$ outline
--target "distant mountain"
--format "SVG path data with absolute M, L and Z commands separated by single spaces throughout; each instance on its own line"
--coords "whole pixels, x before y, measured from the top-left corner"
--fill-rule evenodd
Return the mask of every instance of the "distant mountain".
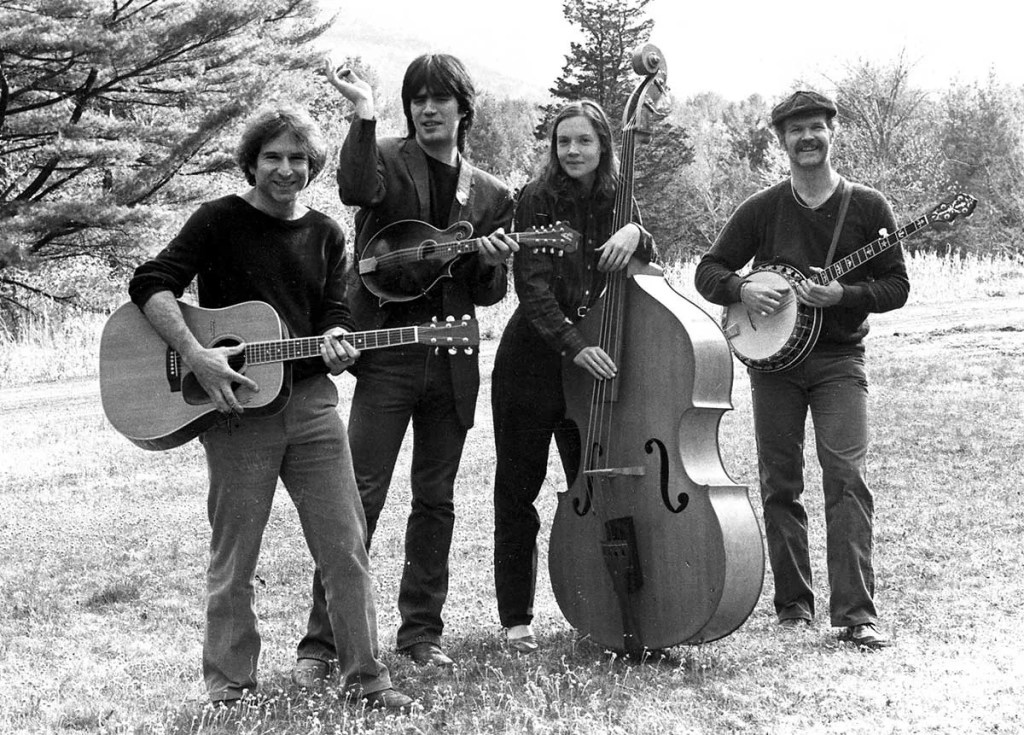
M 386 28 L 371 21 L 347 22 L 343 16 L 323 37 L 326 44 L 342 57 L 359 56 L 378 74 L 383 92 L 398 95 L 403 75 L 410 61 L 422 53 L 438 50 L 437 44 L 418 36 L 415 31 L 394 27 Z M 498 68 L 494 57 L 482 58 L 460 53 L 459 57 L 468 66 L 479 92 L 488 92 L 498 96 L 542 102 L 548 99 L 547 87 L 514 77 Z

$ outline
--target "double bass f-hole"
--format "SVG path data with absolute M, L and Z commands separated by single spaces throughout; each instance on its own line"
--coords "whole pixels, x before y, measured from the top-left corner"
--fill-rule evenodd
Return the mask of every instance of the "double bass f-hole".
M 662 501 L 666 508 L 673 513 L 681 513 L 689 503 L 689 495 L 683 491 L 675 498 L 678 505 L 674 505 L 670 497 L 669 484 L 670 475 L 668 454 L 666 446 L 659 439 L 653 438 L 645 442 L 644 449 L 648 454 L 652 454 L 656 447 L 659 453 L 660 469 L 659 486 L 661 491 Z
M 654 454 L 656 450 L 659 464 L 659 486 L 662 502 L 670 513 L 681 513 L 689 505 L 689 495 L 685 492 L 680 492 L 674 500 L 670 497 L 670 464 L 667 447 L 658 438 L 650 438 L 644 445 L 644 449 L 647 454 Z M 585 492 L 582 498 L 574 498 L 572 504 L 575 514 L 581 517 L 591 512 L 593 506 L 594 486 L 594 478 L 611 475 L 613 471 L 599 469 L 595 466 L 603 453 L 600 444 L 596 443 L 592 445 L 587 469 L 584 474 L 585 480 Z M 621 470 L 613 474 L 634 475 L 641 475 L 645 474 L 642 468 L 631 468 L 631 470 Z
M 585 492 L 582 498 L 574 498 L 572 502 L 573 512 L 580 517 L 587 515 L 592 510 L 594 492 L 592 472 L 595 470 L 595 464 L 598 459 L 603 453 L 600 444 L 595 442 L 587 456 L 588 460 L 584 473 L 585 488 Z

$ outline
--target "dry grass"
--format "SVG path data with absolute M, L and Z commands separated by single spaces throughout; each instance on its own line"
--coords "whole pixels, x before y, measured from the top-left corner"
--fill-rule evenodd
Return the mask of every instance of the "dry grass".
M 1024 661 L 1020 646 L 1024 521 L 1021 498 L 1024 334 L 1018 312 L 1003 311 L 998 296 L 981 322 L 920 323 L 913 330 L 879 328 L 870 341 L 874 443 L 870 470 L 877 501 L 876 557 L 880 611 L 898 646 L 869 655 L 837 643 L 825 620 L 806 632 L 781 631 L 772 623 L 770 574 L 753 617 L 731 636 L 706 646 L 675 649 L 669 663 L 632 665 L 611 658 L 570 631 L 554 603 L 542 561 L 537 610 L 542 653 L 530 658 L 509 657 L 501 646 L 490 575 L 493 452 L 486 381 L 457 489 L 458 523 L 446 620 L 448 649 L 460 663 L 451 675 L 416 669 L 394 654 L 395 598 L 407 506 L 407 452 L 376 536 L 374 554 L 382 648 L 399 686 L 422 699 L 422 710 L 408 716 L 364 715 L 330 694 L 306 695 L 288 686 L 288 673 L 305 616 L 311 567 L 292 508 L 283 492 L 267 529 L 257 596 L 263 636 L 262 700 L 224 717 L 206 707 L 199 666 L 206 553 L 205 466 L 197 444 L 158 454 L 136 449 L 105 424 L 91 379 L 2 390 L 0 477 L 0 732 L 213 733 L 724 733 L 1023 733 Z M 929 285 L 912 271 L 917 293 L 941 297 L 911 314 L 940 311 L 949 301 L 1022 292 L 1020 266 L 1010 279 L 1011 264 L 959 265 L 919 261 L 950 281 Z M 722 420 L 721 443 L 725 465 L 738 481 L 751 485 L 756 478 L 746 377 L 738 372 L 733 393 L 735 409 Z M 808 460 L 814 570 L 820 587 L 825 579 L 821 501 L 811 447 Z M 555 461 L 541 503 L 545 525 L 551 520 L 561 479 Z M 350 378 L 339 380 L 343 396 L 351 392 Z M 493 356 L 492 341 L 484 347 L 485 366 Z

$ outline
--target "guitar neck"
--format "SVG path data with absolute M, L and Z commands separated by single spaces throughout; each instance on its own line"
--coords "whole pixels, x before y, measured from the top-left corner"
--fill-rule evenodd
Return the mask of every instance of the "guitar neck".
M 898 244 L 928 226 L 935 218 L 929 215 L 924 215 L 892 233 L 878 239 L 834 263 L 810 278 L 819 285 L 826 285 Z
M 244 354 L 246 363 L 252 365 L 288 361 L 320 356 L 320 349 L 323 342 L 322 336 L 246 343 Z M 419 342 L 419 327 L 415 326 L 404 327 L 349 333 L 344 337 L 352 346 L 361 351 Z

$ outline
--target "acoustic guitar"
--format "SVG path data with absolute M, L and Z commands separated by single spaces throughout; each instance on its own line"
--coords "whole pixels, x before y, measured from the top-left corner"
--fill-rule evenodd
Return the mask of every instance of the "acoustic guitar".
M 168 346 L 133 302 L 120 306 L 106 321 L 101 337 L 99 374 L 103 410 L 114 428 L 139 447 L 151 450 L 164 450 L 180 446 L 214 425 L 222 417 L 203 388 L 185 365 L 179 353 Z M 322 336 L 287 339 L 287 328 L 271 305 L 258 301 L 250 301 L 219 309 L 208 309 L 179 302 L 186 323 L 201 344 L 213 348 L 244 344 L 244 352 L 230 359 L 233 368 L 253 379 L 260 387 L 259 393 L 240 386 L 235 392 L 247 415 L 269 416 L 283 409 L 291 393 L 289 361 L 320 356 Z M 417 343 L 455 351 L 462 348 L 469 353 L 479 342 L 478 323 L 471 318 L 351 333 L 344 339 L 361 351 Z
M 742 363 L 759 372 L 777 372 L 792 368 L 804 360 L 816 344 L 822 326 L 822 309 L 799 303 L 795 296 L 794 286 L 805 278 L 800 271 L 786 264 L 777 263 L 753 269 L 745 279 L 787 292 L 778 310 L 766 315 L 750 310 L 741 302 L 730 304 L 723 312 L 722 327 L 734 354 Z M 900 243 L 936 221 L 951 222 L 959 216 L 971 216 L 978 201 L 968 194 L 960 193 L 950 200 L 941 203 L 928 213 L 890 234 L 885 235 L 808 278 L 819 285 L 826 285 Z
M 379 298 L 381 304 L 409 301 L 428 293 L 439 281 L 451 276 L 451 269 L 460 256 L 477 253 L 480 242 L 487 238 L 473 237 L 473 227 L 469 222 L 461 221 L 441 230 L 419 220 L 401 220 L 388 225 L 375 234 L 365 247 L 356 265 L 357 271 L 368 290 Z M 551 226 L 531 228 L 521 232 L 506 233 L 508 237 L 522 246 L 534 248 L 556 255 L 574 252 L 581 235 L 561 222 Z

